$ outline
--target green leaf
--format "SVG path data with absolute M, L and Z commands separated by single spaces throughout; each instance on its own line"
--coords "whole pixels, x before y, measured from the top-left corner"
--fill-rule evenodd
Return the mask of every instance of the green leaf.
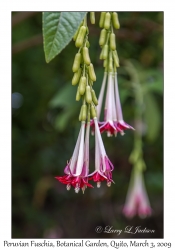
M 64 49 L 71 40 L 79 26 L 81 22 L 85 16 L 87 12 L 43 12 L 43 31 L 44 49 L 46 62 L 48 63 L 57 55 Z
M 147 125 L 147 132 L 146 136 L 148 140 L 153 141 L 156 139 L 159 134 L 162 122 L 161 120 L 162 118 L 160 110 L 154 97 L 150 92 L 149 92 L 145 94 L 144 98 L 145 106 L 146 104 L 144 115 L 145 121 Z

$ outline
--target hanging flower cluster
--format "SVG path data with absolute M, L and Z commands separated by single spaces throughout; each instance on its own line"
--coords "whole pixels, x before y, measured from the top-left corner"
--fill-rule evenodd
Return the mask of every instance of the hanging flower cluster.
M 98 103 L 95 92 L 93 89 L 93 84 L 96 80 L 96 77 L 93 65 L 90 60 L 89 51 L 88 30 L 86 17 L 85 18 L 74 36 L 75 46 L 79 49 L 76 55 L 74 60 L 72 69 L 74 73 L 72 81 L 72 85 L 78 85 L 77 90 L 76 97 L 76 101 L 82 100 L 82 104 L 79 116 L 79 121 L 81 121 L 81 127 L 75 148 L 72 157 L 66 166 L 64 171 L 65 175 L 60 177 L 54 177 L 59 181 L 67 186 L 67 190 L 70 190 L 71 186 L 74 187 L 76 193 L 78 193 L 80 189 L 84 192 L 87 187 L 92 187 L 88 180 L 92 180 L 97 183 L 97 187 L 100 187 L 102 181 L 106 181 L 108 186 L 110 186 L 112 181 L 112 171 L 114 168 L 106 153 L 101 136 L 98 124 L 96 111 L 96 107 Z M 90 119 L 92 119 L 94 124 L 95 138 L 95 170 L 93 173 L 89 173 L 89 139 L 90 123 Z M 95 17 L 94 12 L 90 12 L 90 17 L 91 23 L 95 23 Z
M 77 194 L 82 189 L 83 194 L 87 187 L 93 187 L 88 181 L 93 181 L 100 187 L 102 181 L 106 181 L 108 187 L 114 182 L 112 178 L 112 172 L 114 168 L 106 153 L 101 135 L 105 130 L 108 137 L 115 135 L 119 132 L 123 135 L 125 129 L 130 129 L 134 130 L 134 128 L 126 123 L 123 118 L 118 86 L 117 75 L 117 69 L 119 66 L 119 60 L 116 47 L 114 28 L 119 30 L 120 26 L 117 13 L 101 12 L 99 26 L 102 28 L 99 41 L 102 50 L 100 55 L 100 59 L 104 60 L 104 75 L 101 88 L 98 99 L 93 88 L 93 84 L 96 80 L 94 68 L 89 55 L 89 50 L 90 44 L 88 38 L 89 33 L 87 25 L 87 17 L 83 20 L 73 38 L 78 51 L 75 56 L 72 69 L 73 73 L 72 85 L 77 86 L 76 101 L 82 101 L 79 117 L 81 123 L 81 127 L 73 154 L 70 160 L 67 164 L 64 170 L 64 176 L 58 176 L 54 178 L 66 185 L 68 191 L 72 186 Z M 151 214 L 151 210 L 143 179 L 144 162 L 142 158 L 142 151 L 141 138 L 136 133 L 135 140 L 135 148 L 131 155 L 131 162 L 134 166 L 125 205 L 123 209 L 124 216 L 131 217 L 138 214 L 141 218 Z M 90 128 L 95 137 L 95 170 L 90 173 L 89 166 L 89 140 Z M 94 12 L 90 12 L 90 20 L 93 25 L 95 22 L 95 16 Z M 100 117 L 103 103 L 104 101 L 104 112 L 103 121 L 100 121 Z
M 102 12 L 100 18 L 99 26 L 102 28 L 100 35 L 99 42 L 100 47 L 101 46 L 102 50 L 100 55 L 100 59 L 104 60 L 103 64 L 105 69 L 104 71 L 104 75 L 100 92 L 98 100 L 97 113 L 99 121 L 100 120 L 102 105 L 104 97 L 105 89 L 106 87 L 106 95 L 104 107 L 104 114 L 103 121 L 99 123 L 101 133 L 105 131 L 107 132 L 107 136 L 117 135 L 119 131 L 123 136 L 124 130 L 129 129 L 133 129 L 133 127 L 124 122 L 123 117 L 118 87 L 117 74 L 117 67 L 119 67 L 119 60 L 116 48 L 116 43 L 115 39 L 114 28 L 119 30 L 120 26 L 117 12 L 109 13 L 111 12 Z M 93 122 L 91 125 L 93 126 Z

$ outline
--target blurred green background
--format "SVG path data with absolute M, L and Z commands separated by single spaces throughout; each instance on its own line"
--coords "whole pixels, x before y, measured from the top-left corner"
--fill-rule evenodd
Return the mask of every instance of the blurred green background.
M 102 135 L 107 154 L 115 166 L 113 177 L 115 184 L 108 188 L 104 182 L 100 189 L 87 189 L 84 194 L 75 194 L 74 190 L 67 191 L 65 186 L 53 178 L 62 174 L 67 161 L 72 155 L 80 126 L 78 119 L 80 104 L 75 101 L 76 88 L 71 86 L 72 66 L 75 54 L 77 50 L 73 41 L 52 61 L 48 64 L 45 62 L 42 37 L 42 12 L 12 12 L 12 19 L 12 238 L 133 238 L 163 238 L 163 232 L 163 12 L 118 12 L 121 26 L 120 30 L 116 31 L 118 55 L 121 61 L 121 66 L 118 70 L 118 79 L 123 110 L 124 120 L 133 126 L 134 99 L 130 93 L 132 86 L 131 77 L 125 69 L 125 60 L 129 61 L 138 73 L 139 79 L 144 95 L 144 113 L 141 128 L 143 135 L 143 149 L 147 170 L 144 175 L 148 194 L 153 211 L 153 215 L 146 219 L 134 218 L 129 220 L 122 215 L 122 210 L 125 200 L 132 167 L 127 160 L 133 148 L 134 131 L 127 131 L 123 137 L 119 135 L 115 138 L 107 138 L 106 134 Z M 96 13 L 96 25 L 89 24 L 90 55 L 97 74 L 97 81 L 93 84 L 98 96 L 103 76 L 103 70 L 102 63 L 99 59 L 101 49 L 98 44 L 100 29 L 98 25 L 99 13 Z M 119 235 L 102 233 L 98 235 L 95 231 L 96 226 L 106 226 L 111 225 L 115 229 L 123 229 L 128 225 L 156 230 L 154 234 Z M 90 136 L 90 168 L 94 169 L 94 138 Z

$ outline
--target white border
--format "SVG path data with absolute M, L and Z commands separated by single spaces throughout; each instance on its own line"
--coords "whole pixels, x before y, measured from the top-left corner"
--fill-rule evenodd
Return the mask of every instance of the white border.
M 174 51 L 175 46 L 174 35 L 175 14 L 173 1 L 154 1 L 150 0 L 144 1 L 99 1 L 90 0 L 86 1 L 57 1 L 59 0 L 51 1 L 13 1 L 8 0 L 0 2 L 1 9 L 0 22 L 0 84 L 0 152 L 0 164 L 1 168 L 0 183 L 1 200 L 0 213 L 0 239 L 10 239 L 11 235 L 11 93 L 11 11 L 51 11 L 55 10 L 76 11 L 92 10 L 97 11 L 111 10 L 124 11 L 164 11 L 165 26 L 164 27 L 164 43 L 165 72 L 164 83 L 164 165 L 164 207 L 165 211 L 164 222 L 164 235 L 165 241 L 169 241 L 174 242 L 175 204 L 174 200 L 175 166 L 174 160 L 175 144 L 174 127 L 175 121 L 174 102 L 175 98 L 174 83 L 175 62 Z

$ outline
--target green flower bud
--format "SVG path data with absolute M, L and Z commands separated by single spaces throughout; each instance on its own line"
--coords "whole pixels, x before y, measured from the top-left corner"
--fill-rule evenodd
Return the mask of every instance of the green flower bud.
M 108 57 L 108 51 L 109 47 L 106 43 L 106 46 L 105 44 L 103 48 L 102 57 L 103 59 L 107 59 Z
M 94 69 L 93 64 L 91 63 L 88 68 L 89 76 L 92 81 L 96 81 L 96 77 Z
M 119 60 L 118 55 L 116 50 L 112 52 L 114 63 L 116 67 L 117 67 L 121 66 L 119 64 Z
M 76 73 L 75 71 L 72 81 L 72 85 L 76 85 L 79 81 L 81 75 L 81 71 L 82 71 L 80 67 Z
M 89 51 L 87 47 L 83 47 L 83 56 L 84 62 L 87 66 L 88 65 L 91 63 L 89 55 Z
M 118 14 L 115 12 L 113 12 L 112 15 L 112 22 L 115 29 L 119 29 L 120 28 L 120 24 L 118 18 Z
M 92 88 L 91 90 L 92 100 L 95 105 L 97 106 L 98 105 L 98 101 L 94 90 Z
M 99 43 L 100 46 L 103 46 L 105 43 L 107 35 L 107 33 L 106 29 L 102 29 L 100 34 Z
M 108 70 L 109 72 L 113 72 L 113 62 L 112 53 L 110 50 L 109 57 Z
M 82 98 L 81 97 L 79 90 L 79 86 L 77 89 L 76 97 L 76 101 L 78 101 Z
M 104 23 L 106 12 L 101 12 L 99 24 L 99 27 L 102 28 L 104 27 Z
M 85 99 L 88 104 L 91 104 L 92 102 L 92 97 L 91 93 L 90 86 L 86 86 Z
M 97 115 L 95 107 L 92 105 L 91 106 L 90 112 L 91 114 L 91 118 L 93 118 L 97 117 Z
M 115 39 L 115 35 L 116 34 L 112 33 L 110 35 L 110 49 L 112 50 L 116 50 L 116 44 Z
M 75 46 L 77 47 L 81 47 L 83 44 L 83 43 L 87 29 L 86 30 L 86 26 L 81 26 L 80 30 L 79 31 L 75 42 Z
M 79 68 L 80 68 L 81 58 L 81 53 L 77 53 L 75 56 L 75 58 L 73 64 L 72 70 L 75 74 L 76 70 L 77 72 Z
M 103 62 L 103 67 L 106 68 L 108 64 L 108 60 L 106 58 Z
M 83 104 L 81 110 L 81 121 L 86 121 L 87 115 L 87 105 L 85 104 Z
M 91 24 L 95 24 L 95 12 L 90 12 L 90 20 Z
M 80 95 L 83 95 L 85 93 L 86 87 L 86 77 L 84 76 L 82 76 L 80 80 L 79 87 L 79 91 Z
M 104 28 L 108 30 L 110 27 L 111 19 L 111 15 L 108 11 L 105 16 L 104 23 Z

